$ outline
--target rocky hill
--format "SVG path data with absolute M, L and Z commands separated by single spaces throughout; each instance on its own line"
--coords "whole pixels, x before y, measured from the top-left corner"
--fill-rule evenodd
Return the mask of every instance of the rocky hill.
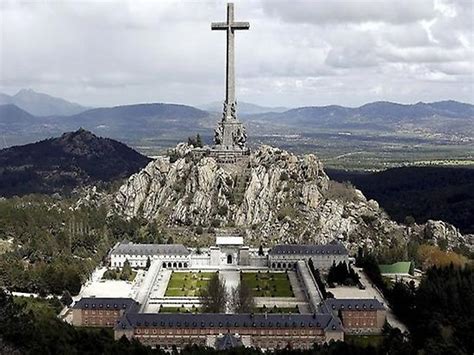
M 374 200 L 367 200 L 361 192 L 350 186 L 330 180 L 324 171 L 321 162 L 312 154 L 300 156 L 269 146 L 262 146 L 251 154 L 248 160 L 240 162 L 237 166 L 218 165 L 214 159 L 207 157 L 199 159 L 193 157 L 189 146 L 181 143 L 166 156 L 158 157 L 137 174 L 132 175 L 120 189 L 115 198 L 115 211 L 125 217 L 143 217 L 169 229 L 190 232 L 197 237 L 202 231 L 217 228 L 237 228 L 246 234 L 246 242 L 255 244 L 264 243 L 268 245 L 281 242 L 299 243 L 304 242 L 324 243 L 337 239 L 354 251 L 360 246 L 383 248 L 396 248 L 407 243 L 410 238 L 429 239 L 435 243 L 439 240 L 446 241 L 449 247 L 473 243 L 468 238 L 461 235 L 457 229 L 442 222 L 430 221 L 423 225 L 404 226 L 392 221 Z
M 110 139 L 98 137 L 87 131 L 80 129 L 75 132 L 64 133 L 61 137 L 44 140 L 36 143 L 0 150 L 0 196 L 6 196 L 21 195 L 31 193 L 45 193 L 68 192 L 77 187 L 104 182 L 108 182 L 127 177 L 143 168 L 151 160 L 121 143 Z

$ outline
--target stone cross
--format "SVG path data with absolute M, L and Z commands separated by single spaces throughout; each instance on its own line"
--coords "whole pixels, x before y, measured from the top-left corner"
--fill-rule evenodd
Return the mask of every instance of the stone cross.
M 223 120 L 234 119 L 236 118 L 235 113 L 235 82 L 234 59 L 234 30 L 247 30 L 251 27 L 248 22 L 234 22 L 234 3 L 227 3 L 227 22 L 217 22 L 211 24 L 211 30 L 223 30 L 227 31 L 227 44 L 226 67 L 226 100 L 224 104 L 224 115 Z

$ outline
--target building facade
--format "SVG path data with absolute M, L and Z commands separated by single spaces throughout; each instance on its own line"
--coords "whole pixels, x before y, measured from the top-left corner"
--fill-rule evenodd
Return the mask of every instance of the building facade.
M 123 242 L 115 245 L 110 254 L 110 262 L 111 266 L 120 268 L 124 266 L 125 261 L 128 261 L 132 267 L 145 267 L 149 258 L 152 261 L 159 260 L 164 268 L 177 269 L 187 269 L 190 265 L 190 250 L 181 244 L 137 244 L 129 242 Z
M 344 336 L 342 325 L 339 319 L 331 314 L 298 314 L 294 315 L 282 314 L 163 314 L 126 313 L 114 327 L 115 339 L 119 339 L 124 336 L 130 339 L 136 339 L 146 345 L 168 349 L 174 346 L 181 348 L 191 344 L 215 346 L 217 340 L 226 334 L 238 335 L 246 346 L 258 347 L 262 349 L 276 349 L 288 346 L 298 349 L 310 349 L 314 343 L 323 343 L 332 340 L 343 340 Z
M 274 270 L 280 271 L 296 269 L 296 263 L 301 260 L 306 261 L 312 259 L 314 266 L 322 270 L 328 270 L 333 263 L 348 262 L 348 254 L 346 249 L 340 244 L 314 245 L 278 245 L 269 250 L 265 255 L 259 255 L 258 250 L 245 245 L 241 236 L 217 235 L 216 240 L 216 245 L 198 250 L 189 249 L 181 244 L 138 244 L 127 242 L 118 243 L 109 254 L 111 267 L 121 268 L 127 259 L 132 267 L 140 267 L 144 268 L 147 264 L 148 259 L 159 262 L 161 267 L 175 270 L 204 267 L 219 267 L 223 266 L 234 267 L 244 266 L 259 267 L 268 267 Z
M 271 249 L 268 255 L 268 265 L 271 269 L 278 270 L 287 270 L 296 268 L 296 263 L 301 260 L 307 261 L 311 259 L 315 268 L 322 270 L 328 270 L 334 263 L 338 264 L 340 262 L 348 262 L 348 253 L 345 247 L 341 244 L 327 244 L 325 245 L 277 245 Z
M 77 302 L 72 309 L 72 324 L 76 326 L 99 327 L 114 327 L 122 316 L 129 312 L 137 312 L 139 307 L 138 303 L 134 300 L 130 298 L 95 298 L 83 298 Z
M 325 303 L 328 311 L 341 319 L 344 327 L 345 333 L 352 334 L 376 334 L 381 333 L 386 320 L 386 309 L 383 304 L 376 299 L 327 299 Z

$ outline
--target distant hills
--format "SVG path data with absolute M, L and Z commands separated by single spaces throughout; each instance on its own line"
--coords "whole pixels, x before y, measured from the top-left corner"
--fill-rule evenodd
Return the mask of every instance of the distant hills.
M 79 186 L 104 183 L 127 177 L 143 168 L 151 160 L 121 143 L 111 139 L 98 137 L 90 132 L 81 129 L 77 131 L 65 133 L 61 136 L 26 145 L 0 150 L 0 196 L 6 197 L 31 193 L 67 193 Z
M 153 104 L 141 104 L 92 109 L 69 117 L 65 119 L 61 118 L 55 118 L 50 121 L 59 126 L 64 125 L 70 128 L 79 126 L 100 132 L 133 132 L 133 134 L 140 133 L 145 135 L 158 129 L 169 131 L 183 131 L 196 130 L 200 128 L 199 120 L 208 116 L 208 113 L 190 106 L 174 104 L 155 103 Z
M 13 132 L 21 134 L 22 131 L 32 124 L 35 124 L 36 117 L 21 109 L 13 104 L 7 104 L 5 105 L 0 105 L 0 133 Z
M 33 115 L 38 116 L 65 115 L 65 116 L 80 113 L 90 108 L 55 97 L 42 93 L 35 92 L 34 90 L 28 89 L 22 89 L 16 94 L 12 96 L 6 94 L 0 93 L 0 105 L 13 104 L 25 111 Z
M 100 135 L 125 141 L 129 139 L 137 140 L 169 135 L 178 136 L 180 140 L 185 140 L 188 135 L 206 130 L 203 126 L 204 119 L 210 117 L 208 113 L 190 106 L 173 104 L 155 103 L 157 104 L 143 104 L 91 109 L 71 116 L 50 116 L 46 117 L 34 116 L 12 104 L 0 106 L 0 136 L 7 136 L 9 145 L 13 145 L 24 142 L 23 137 L 31 137 L 30 142 L 66 132 L 83 128 Z M 0 139 L 0 148 L 2 143 Z
M 21 90 L 17 95 L 10 97 L 0 95 L 0 116 L 0 147 L 15 145 L 61 134 L 62 132 L 76 130 L 82 127 L 100 135 L 131 143 L 137 146 L 155 146 L 158 141 L 160 148 L 173 146 L 176 142 L 186 140 L 188 136 L 199 133 L 210 142 L 216 122 L 221 118 L 221 104 L 207 105 L 207 110 L 203 110 L 187 105 L 160 103 L 139 104 L 90 109 L 28 90 Z M 370 140 L 377 136 L 404 137 L 426 140 L 438 139 L 433 144 L 443 141 L 449 143 L 474 143 L 474 105 L 452 101 L 443 101 L 430 103 L 402 104 L 380 101 L 353 108 L 334 105 L 302 107 L 287 110 L 283 107 L 267 107 L 241 102 L 238 106 L 238 114 L 248 127 L 250 141 L 261 142 L 257 137 L 268 137 L 294 135 L 332 134 L 357 137 Z M 62 107 L 59 103 L 64 104 L 69 114 L 57 114 Z M 271 140 L 264 142 L 272 144 L 276 143 Z M 70 115 L 73 110 L 81 111 Z M 57 103 L 52 109 L 51 102 Z M 26 103 L 36 102 L 33 106 Z
M 243 115 L 256 114 L 271 112 L 278 112 L 276 113 L 283 112 L 290 109 L 286 107 L 271 107 L 258 105 L 256 104 L 239 101 L 237 104 L 238 112 Z M 212 112 L 222 112 L 223 108 L 223 102 L 214 102 L 200 107 L 204 110 Z
M 354 108 L 333 105 L 320 107 L 316 106 L 296 108 L 280 113 L 263 113 L 254 118 L 261 121 L 269 121 L 290 126 L 294 128 L 307 129 L 327 128 L 336 129 L 364 129 L 394 131 L 402 129 L 424 128 L 445 131 L 463 130 L 467 127 L 471 133 L 473 131 L 474 105 L 467 104 L 454 101 L 444 101 L 431 103 L 403 104 L 379 101 Z

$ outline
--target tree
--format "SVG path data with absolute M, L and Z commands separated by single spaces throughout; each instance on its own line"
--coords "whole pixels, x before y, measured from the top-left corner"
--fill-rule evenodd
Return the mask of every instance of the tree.
M 232 300 L 231 298 L 232 307 L 235 313 L 251 313 L 254 311 L 255 305 L 254 299 L 251 288 L 249 287 L 247 283 L 241 282 L 237 287 L 232 289 Z
M 203 144 L 201 136 L 198 133 L 195 138 L 193 137 L 188 137 L 188 144 L 194 147 L 198 148 L 202 148 L 203 146 Z
M 125 260 L 124 265 L 122 269 L 121 279 L 124 280 L 129 280 L 133 273 L 131 266 L 128 260 Z
M 220 313 L 224 312 L 227 304 L 227 300 L 228 296 L 226 290 L 225 281 L 220 279 L 218 273 L 214 273 L 209 282 L 205 288 L 201 290 L 200 299 L 204 313 Z
M 260 256 L 264 256 L 264 253 L 262 245 L 259 246 L 258 255 Z
M 70 306 L 72 304 L 73 300 L 69 291 L 65 290 L 60 300 L 63 305 L 66 306 Z
M 199 148 L 203 147 L 202 139 L 201 138 L 200 134 L 197 134 L 196 137 L 196 147 L 201 147 Z

